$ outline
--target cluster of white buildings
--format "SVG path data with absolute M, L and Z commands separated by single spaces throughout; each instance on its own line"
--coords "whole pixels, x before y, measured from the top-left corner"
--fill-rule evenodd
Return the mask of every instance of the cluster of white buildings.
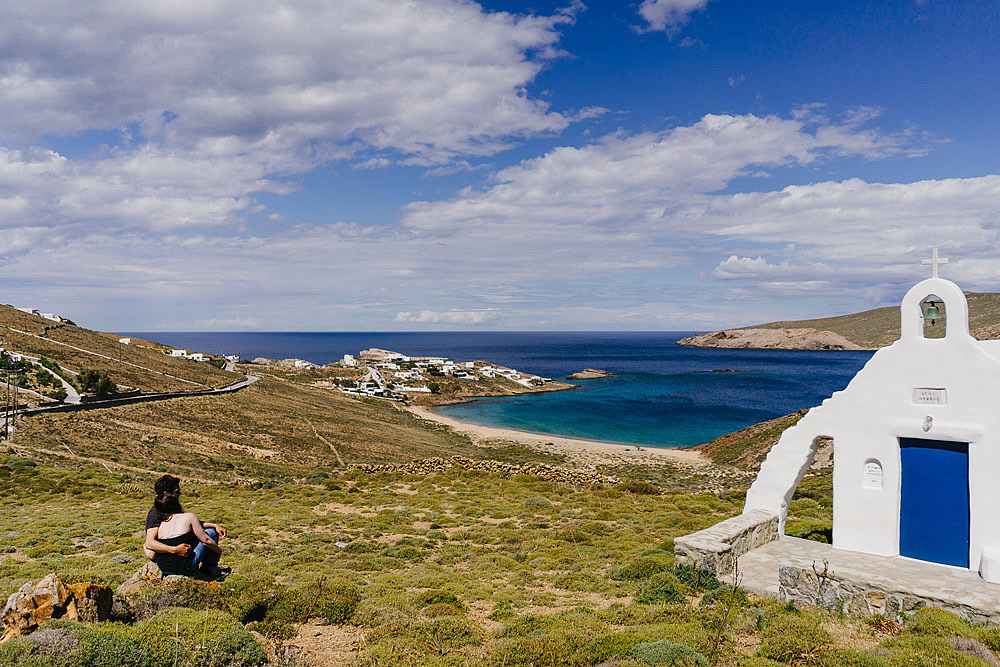
M 430 388 L 424 384 L 430 379 L 440 376 L 469 380 L 502 377 L 526 387 L 533 387 L 550 380 L 534 375 L 523 374 L 515 370 L 482 363 L 477 367 L 474 361 L 456 362 L 444 357 L 411 357 L 392 351 L 374 348 L 360 352 L 357 356 L 346 354 L 340 362 L 341 367 L 364 367 L 369 371 L 356 387 L 341 387 L 340 391 L 356 395 L 390 397 L 386 394 L 394 394 L 401 399 L 403 393 L 431 393 Z M 391 375 L 392 381 L 386 381 L 383 373 Z
M 48 313 L 40 312 L 39 310 L 28 307 L 20 307 L 16 309 L 25 313 L 37 316 L 59 323 L 66 321 L 66 319 L 52 313 Z
M 183 349 L 172 349 L 164 353 L 176 358 L 183 358 L 195 361 L 202 362 L 210 361 L 210 358 L 202 353 L 194 352 L 189 352 Z M 128 342 L 123 344 L 129 344 Z

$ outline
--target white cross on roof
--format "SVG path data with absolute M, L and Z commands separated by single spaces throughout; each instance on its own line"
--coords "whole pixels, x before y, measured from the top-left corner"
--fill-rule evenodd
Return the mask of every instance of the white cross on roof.
M 922 260 L 922 265 L 932 265 L 932 278 L 939 278 L 939 265 L 948 263 L 950 261 L 946 258 L 938 258 L 938 248 L 934 247 L 932 250 L 932 258 Z

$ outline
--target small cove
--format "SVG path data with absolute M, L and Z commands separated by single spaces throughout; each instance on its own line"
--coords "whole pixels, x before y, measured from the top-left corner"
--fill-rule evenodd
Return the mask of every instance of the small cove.
M 814 352 L 771 350 L 729 350 L 692 348 L 675 345 L 675 341 L 693 332 L 426 332 L 404 333 L 368 332 L 306 333 L 256 332 L 221 333 L 131 332 L 137 336 L 208 353 L 242 353 L 242 357 L 301 358 L 323 365 L 368 347 L 379 347 L 413 355 L 447 356 L 457 360 L 480 359 L 558 380 L 587 367 L 614 372 L 611 377 L 573 382 L 578 388 L 568 391 L 480 400 L 435 408 L 442 414 L 471 423 L 558 435 L 655 447 L 676 447 L 698 444 L 739 428 L 813 406 L 845 386 L 873 352 Z

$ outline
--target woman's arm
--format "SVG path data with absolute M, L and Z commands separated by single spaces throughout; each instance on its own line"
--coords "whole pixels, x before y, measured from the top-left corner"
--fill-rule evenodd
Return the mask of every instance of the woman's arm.
M 172 554 L 186 557 L 192 548 L 187 544 L 182 544 L 175 546 L 166 545 L 158 540 L 158 525 L 146 530 L 146 535 L 143 547 L 157 553 Z
M 221 549 L 218 545 L 204 530 L 201 523 L 194 514 L 190 514 L 191 523 L 191 527 L 196 537 L 209 549 L 221 555 Z
M 218 533 L 219 537 L 224 538 L 227 536 L 227 530 L 221 525 L 209 522 L 203 522 L 202 524 L 203 528 L 208 528 L 215 529 Z

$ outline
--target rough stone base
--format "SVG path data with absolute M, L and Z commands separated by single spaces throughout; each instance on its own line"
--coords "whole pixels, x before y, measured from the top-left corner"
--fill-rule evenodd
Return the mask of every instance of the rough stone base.
M 783 601 L 793 600 L 843 611 L 852 615 L 863 616 L 883 615 L 891 618 L 926 607 L 940 608 L 953 613 L 971 622 L 996 624 L 1000 623 L 1000 598 L 990 601 L 976 600 L 975 592 L 944 589 L 935 591 L 919 586 L 912 586 L 916 582 L 875 575 L 842 567 L 838 570 L 828 564 L 793 560 L 779 567 L 779 599 Z M 984 602 L 993 608 L 981 608 L 976 605 Z
M 825 544 L 784 536 L 741 556 L 738 561 L 741 587 L 754 593 L 842 610 L 853 615 L 866 616 L 877 614 L 892 617 L 901 612 L 909 613 L 923 607 L 935 607 L 950 611 L 970 621 L 1000 624 L 1000 584 L 987 583 L 974 571 L 897 557 L 879 556 L 837 549 Z M 732 580 L 723 573 L 722 579 Z

